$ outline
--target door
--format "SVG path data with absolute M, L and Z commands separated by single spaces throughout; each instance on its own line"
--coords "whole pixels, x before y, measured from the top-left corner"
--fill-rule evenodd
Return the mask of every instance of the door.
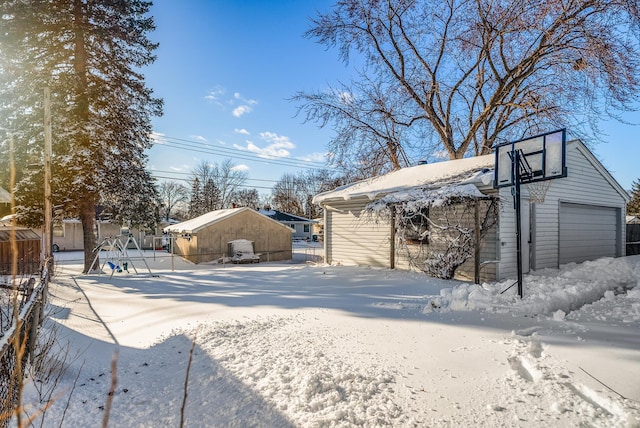
M 559 265 L 573 262 L 577 263 L 602 257 L 615 257 L 619 254 L 620 232 L 620 208 L 568 203 L 561 203 L 559 219 Z

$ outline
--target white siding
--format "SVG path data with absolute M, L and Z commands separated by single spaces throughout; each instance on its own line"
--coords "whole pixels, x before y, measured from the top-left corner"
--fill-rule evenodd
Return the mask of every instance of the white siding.
M 543 203 L 531 204 L 531 269 L 554 268 L 559 267 L 560 207 L 561 202 L 619 208 L 620 223 L 624 224 L 624 216 L 625 199 L 616 187 L 607 179 L 608 173 L 579 142 L 569 142 L 567 146 L 567 177 L 552 180 Z M 499 234 L 500 234 L 500 261 L 498 279 L 516 278 L 515 227 L 515 213 L 509 188 L 502 188 L 500 194 L 503 199 L 501 211 Z M 624 228 L 618 228 L 617 255 L 623 255 Z M 529 198 L 525 185 L 522 189 L 523 198 Z
M 362 265 L 376 267 L 390 267 L 390 227 L 387 221 L 379 223 L 367 213 L 363 209 L 370 201 L 366 199 L 358 199 L 336 203 L 332 202 L 329 206 L 325 206 L 326 221 L 325 238 L 326 261 L 330 263 L 348 265 Z
M 516 211 L 515 213 L 513 198 L 511 194 L 511 188 L 503 188 L 499 190 L 500 200 L 500 209 L 499 216 L 497 253 L 500 261 L 497 267 L 496 279 L 517 278 L 517 254 L 516 235 L 515 231 L 516 227 Z M 523 190 L 521 198 L 522 209 L 529 209 L 528 196 Z M 523 243 L 527 243 L 527 239 L 522 239 Z

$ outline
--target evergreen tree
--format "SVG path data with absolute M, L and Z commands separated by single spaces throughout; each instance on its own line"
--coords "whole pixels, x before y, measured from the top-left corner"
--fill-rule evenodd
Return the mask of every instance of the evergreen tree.
M 213 180 L 213 178 L 209 178 L 206 182 L 203 188 L 203 197 L 204 213 L 212 211 L 217 209 L 220 205 L 220 192 Z
M 38 226 L 43 222 L 41 168 L 32 171 L 26 165 L 42 163 L 43 93 L 45 87 L 50 87 L 53 136 L 53 204 L 63 206 L 66 215 L 79 215 L 84 231 L 84 271 L 88 270 L 96 247 L 95 224 L 95 208 L 99 201 L 108 203 L 118 218 L 129 220 L 132 225 L 144 225 L 154 222 L 156 195 L 151 177 L 145 169 L 147 157 L 143 152 L 151 146 L 151 116 L 162 114 L 162 100 L 153 97 L 139 70 L 155 60 L 153 52 L 157 46 L 146 37 L 154 28 L 153 18 L 147 16 L 151 3 L 143 0 L 7 0 L 2 2 L 0 44 L 0 129 L 12 131 L 16 143 L 15 158 L 20 175 L 16 189 L 22 222 Z M 7 144 L 0 146 L 0 159 L 8 159 Z M 0 165 L 0 170 L 6 171 L 6 165 Z
M 631 193 L 631 199 L 627 205 L 627 215 L 632 215 L 636 216 L 640 215 L 640 179 L 634 181 Z
M 189 208 L 189 217 L 192 218 L 196 217 L 204 213 L 204 207 L 203 192 L 201 187 L 199 178 L 195 177 L 192 184 L 191 197 Z

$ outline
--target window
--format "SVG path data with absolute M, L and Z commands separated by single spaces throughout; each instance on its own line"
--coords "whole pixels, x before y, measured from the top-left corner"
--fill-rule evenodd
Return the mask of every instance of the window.
M 408 243 L 419 244 L 429 244 L 429 224 L 428 220 L 429 214 L 429 209 L 425 207 L 415 211 L 402 211 L 398 220 L 398 228 Z
M 60 221 L 54 221 L 53 226 L 53 237 L 64 237 L 64 224 Z
M 295 230 L 295 224 L 291 223 L 293 224 L 289 224 L 289 227 Z
M 304 224 L 304 232 L 307 233 L 311 230 L 310 229 L 309 224 Z

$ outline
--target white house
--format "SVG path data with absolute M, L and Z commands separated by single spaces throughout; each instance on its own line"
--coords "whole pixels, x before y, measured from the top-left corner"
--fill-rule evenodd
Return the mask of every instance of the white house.
M 411 269 L 401 252 L 397 250 L 396 227 L 392 227 L 392 221 L 369 216 L 371 202 L 397 199 L 414 191 L 433 194 L 443 188 L 466 189 L 467 196 L 475 197 L 469 186 L 476 190 L 475 198 L 492 197 L 499 202 L 497 223 L 492 225 L 476 243 L 477 250 L 470 261 L 456 270 L 456 276 L 465 279 L 474 278 L 475 269 L 480 269 L 480 280 L 499 280 L 517 277 L 516 251 L 515 212 L 510 188 L 493 189 L 494 154 L 405 168 L 382 176 L 350 184 L 316 195 L 313 201 L 324 208 L 325 259 L 329 263 Z M 625 206 L 630 197 L 581 141 L 571 141 L 566 144 L 567 176 L 549 181 L 550 185 L 543 203 L 530 203 L 527 187 L 522 185 L 522 227 L 521 232 L 523 272 L 575 262 L 580 262 L 606 256 L 615 257 L 625 255 Z M 473 218 L 467 224 L 473 228 Z

